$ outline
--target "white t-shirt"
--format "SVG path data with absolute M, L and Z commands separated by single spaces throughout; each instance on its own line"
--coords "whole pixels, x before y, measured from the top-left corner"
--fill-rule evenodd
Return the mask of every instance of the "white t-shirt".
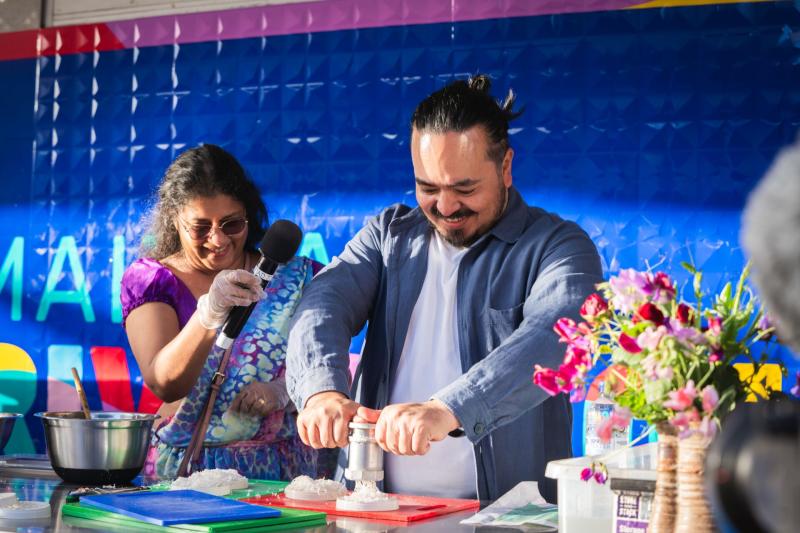
M 448 243 L 435 230 L 429 246 L 426 277 L 412 313 L 407 333 L 390 394 L 390 404 L 428 401 L 434 393 L 451 383 L 462 375 L 457 323 L 457 284 L 459 263 L 468 249 L 456 247 Z M 476 477 L 473 445 L 468 439 L 447 437 L 442 441 L 432 443 L 428 453 L 422 456 L 399 456 L 388 453 L 383 456 L 387 491 L 398 493 L 451 497 L 474 498 L 476 494 Z

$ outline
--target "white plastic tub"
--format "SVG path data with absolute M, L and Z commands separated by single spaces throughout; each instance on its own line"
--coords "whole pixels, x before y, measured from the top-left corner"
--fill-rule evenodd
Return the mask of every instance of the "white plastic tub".
M 613 506 L 614 497 L 607 480 L 605 484 L 599 484 L 593 479 L 582 481 L 580 477 L 581 471 L 590 465 L 595 458 L 586 456 L 553 461 L 547 464 L 545 475 L 550 478 L 557 479 L 559 533 L 611 533 L 613 525 Z M 604 462 L 608 471 L 608 477 L 649 480 L 656 480 L 656 443 L 649 443 L 620 452 Z

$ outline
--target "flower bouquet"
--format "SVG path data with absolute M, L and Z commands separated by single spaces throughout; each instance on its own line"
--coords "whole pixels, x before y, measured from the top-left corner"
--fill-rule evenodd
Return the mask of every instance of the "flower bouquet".
M 564 360 L 557 370 L 536 365 L 532 381 L 550 394 L 569 393 L 572 401 L 581 401 L 585 397 L 588 373 L 599 364 L 610 366 L 611 379 L 622 380 L 624 388 L 611 387 L 616 410 L 598 429 L 598 436 L 607 440 L 613 428 L 625 428 L 632 416 L 647 421 L 659 433 L 659 462 L 653 525 L 667 515 L 663 527 L 650 527 L 655 531 L 672 531 L 674 508 L 669 502 L 679 492 L 675 458 L 678 438 L 699 443 L 703 451 L 719 427 L 722 417 L 753 392 L 753 381 L 767 355 L 755 357 L 756 343 L 771 338 L 773 329 L 746 283 L 749 267 L 745 268 L 735 285 L 729 283 L 706 305 L 707 296 L 702 292 L 702 273 L 690 265 L 683 264 L 693 277 L 694 304 L 680 301 L 675 283 L 667 274 L 624 270 L 598 286 L 598 292 L 589 296 L 580 309 L 581 322 L 560 318 L 553 327 L 566 347 Z M 732 364 L 735 360 L 754 364 L 754 372 L 743 381 Z M 584 479 L 605 480 L 605 470 L 601 465 L 581 474 Z M 711 520 L 710 514 L 693 518 L 695 531 L 702 520 Z

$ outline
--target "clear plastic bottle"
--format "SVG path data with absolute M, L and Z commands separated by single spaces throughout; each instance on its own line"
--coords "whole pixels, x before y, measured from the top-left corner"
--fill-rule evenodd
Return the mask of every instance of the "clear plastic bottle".
M 609 442 L 603 442 L 596 433 L 603 421 L 610 417 L 614 410 L 614 402 L 605 394 L 605 387 L 606 383 L 601 381 L 598 385 L 598 397 L 594 401 L 586 400 L 584 407 L 584 455 L 591 456 L 601 455 L 628 444 L 630 433 L 630 424 L 623 430 L 615 429 Z

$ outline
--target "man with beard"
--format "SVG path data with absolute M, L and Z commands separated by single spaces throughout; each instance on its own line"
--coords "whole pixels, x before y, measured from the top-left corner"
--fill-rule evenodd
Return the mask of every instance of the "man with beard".
M 367 224 L 306 290 L 295 315 L 287 352 L 287 384 L 295 405 L 303 407 L 297 421 L 300 437 L 313 448 L 345 447 L 349 423 L 355 417 L 376 423 L 376 440 L 385 451 L 385 490 L 396 493 L 495 499 L 522 480 L 536 480 L 547 500 L 555 500 L 555 485 L 543 475 L 547 461 L 571 456 L 571 408 L 565 395 L 550 397 L 530 383 L 534 365 L 558 366 L 564 350 L 552 328 L 559 317 L 577 317 L 580 304 L 602 278 L 599 256 L 590 238 L 575 224 L 526 204 L 512 184 L 513 151 L 508 144 L 508 123 L 519 115 L 513 111 L 514 95 L 510 92 L 502 105 L 491 98 L 489 77 L 479 75 L 467 81 L 456 81 L 427 97 L 416 109 L 411 119 L 411 152 L 419 207 L 391 206 Z M 348 363 L 349 340 L 369 321 L 369 326 L 355 383 L 351 384 Z

